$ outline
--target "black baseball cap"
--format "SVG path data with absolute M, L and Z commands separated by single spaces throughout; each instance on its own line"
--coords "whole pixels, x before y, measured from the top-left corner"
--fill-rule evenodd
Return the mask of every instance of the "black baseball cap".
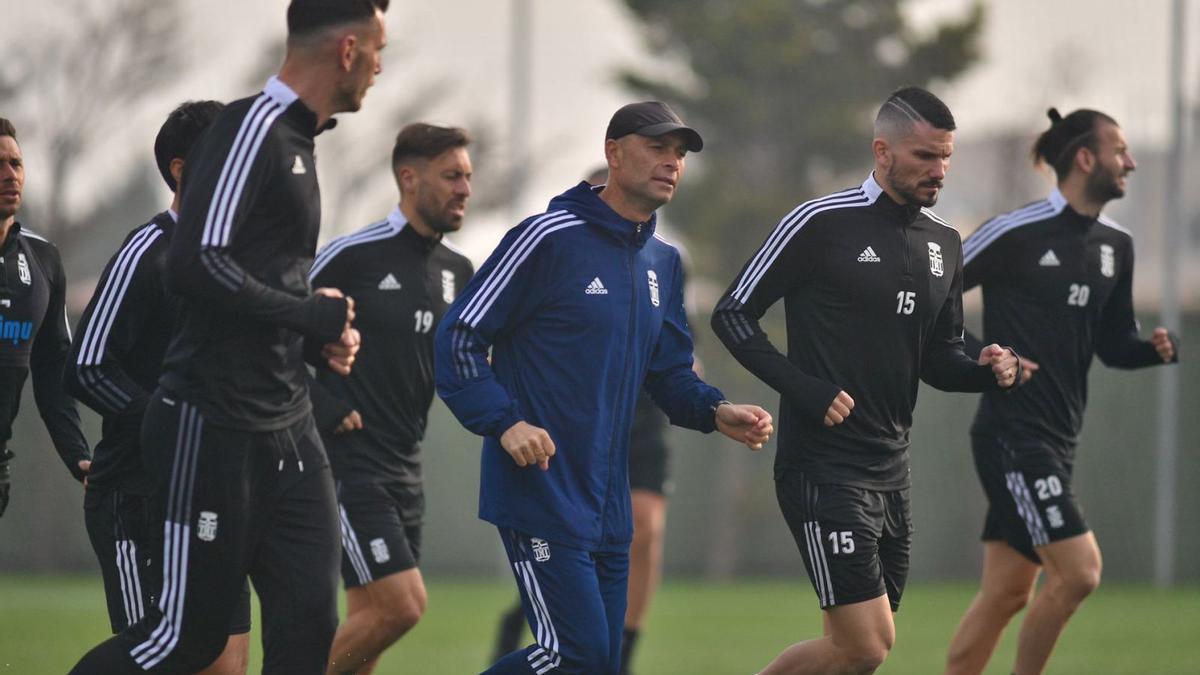
M 655 100 L 628 104 L 616 111 L 611 119 L 606 132 L 606 139 L 617 139 L 633 133 L 643 136 L 656 137 L 675 131 L 679 131 L 685 140 L 687 150 L 698 153 L 703 147 L 703 140 L 698 132 L 684 124 L 677 114 L 664 103 Z

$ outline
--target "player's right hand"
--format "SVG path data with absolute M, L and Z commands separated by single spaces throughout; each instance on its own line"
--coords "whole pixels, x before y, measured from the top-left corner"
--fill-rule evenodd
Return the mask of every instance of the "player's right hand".
M 853 399 L 844 391 L 840 391 L 830 406 L 825 415 L 824 422 L 825 426 L 831 427 L 842 423 L 849 415 L 855 404 Z
M 337 428 L 334 429 L 334 433 L 337 434 L 363 429 L 364 425 L 360 413 L 356 410 L 352 410 L 339 424 Z
M 523 467 L 536 464 L 544 471 L 549 469 L 549 461 L 556 451 L 555 443 L 544 429 L 527 423 L 523 421 L 519 421 L 506 430 L 499 439 L 502 446 L 519 466 Z
M 1019 374 L 1020 364 L 1016 355 L 1011 349 L 1002 347 L 994 343 L 982 348 L 977 364 L 982 365 L 990 365 L 998 385 L 1002 389 L 1008 389 L 1017 384 L 1017 378 Z
M 314 295 L 322 295 L 334 298 L 344 298 L 347 303 L 347 309 L 346 322 L 347 326 L 352 323 L 355 317 L 354 304 L 353 298 L 345 295 L 340 289 L 327 287 L 323 287 L 313 290 Z

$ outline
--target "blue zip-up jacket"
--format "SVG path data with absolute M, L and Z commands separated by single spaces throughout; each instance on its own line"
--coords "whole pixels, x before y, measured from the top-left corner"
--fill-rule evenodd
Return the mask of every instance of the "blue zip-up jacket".
M 435 340 L 435 370 L 438 393 L 465 427 L 483 437 L 479 516 L 486 521 L 553 542 L 597 552 L 626 550 L 633 535 L 627 469 L 629 434 L 636 399 L 643 385 L 674 424 L 708 433 L 714 429 L 713 406 L 724 397 L 692 372 L 692 341 L 683 306 L 683 270 L 678 250 L 654 235 L 655 219 L 639 225 L 616 214 L 586 182 L 551 200 L 548 212 L 527 219 L 508 233 L 441 320 Z M 520 468 L 500 445 L 499 436 L 521 420 L 547 430 L 557 449 L 545 473 L 534 466 Z

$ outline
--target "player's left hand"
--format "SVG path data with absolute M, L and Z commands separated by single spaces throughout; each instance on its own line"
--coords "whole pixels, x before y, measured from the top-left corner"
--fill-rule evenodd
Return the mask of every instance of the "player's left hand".
M 329 368 L 334 372 L 343 375 L 348 375 L 350 372 L 361 344 L 361 337 L 358 330 L 347 325 L 338 342 L 326 344 L 322 349 L 322 356 L 327 360 Z
M 717 430 L 734 440 L 744 444 L 752 450 L 760 450 L 773 433 L 773 421 L 771 415 L 764 409 L 755 405 L 724 403 L 717 407 L 714 415 Z
M 1163 362 L 1171 362 L 1175 356 L 1175 350 L 1167 329 L 1163 327 L 1157 327 L 1153 332 L 1151 338 L 1151 342 L 1159 356 Z
M 978 365 L 990 365 L 993 373 L 1000 388 L 1005 389 L 1011 388 L 1015 384 L 1019 369 L 1017 356 L 1009 349 L 1001 347 L 995 343 L 987 346 L 981 351 L 978 361 Z
M 84 475 L 82 483 L 86 491 L 88 484 L 88 474 L 90 474 L 91 460 L 79 460 L 76 465 Z
M 339 424 L 337 428 L 334 429 L 334 433 L 337 434 L 363 429 L 364 425 L 360 413 L 356 410 L 352 410 Z

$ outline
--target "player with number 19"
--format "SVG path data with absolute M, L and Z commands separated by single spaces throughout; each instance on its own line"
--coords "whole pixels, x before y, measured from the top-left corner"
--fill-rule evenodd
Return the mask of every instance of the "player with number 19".
M 368 672 L 380 653 L 415 625 L 425 610 L 426 594 L 418 565 L 424 505 L 420 447 L 434 393 L 433 336 L 437 322 L 474 273 L 471 262 L 447 242 L 445 235 L 461 229 L 471 191 L 472 167 L 467 147 L 472 139 L 463 129 L 415 123 L 402 128 L 393 146 L 392 167 L 402 201 L 385 219 L 330 242 L 317 255 L 310 274 L 313 287 L 336 287 L 356 299 L 356 327 L 364 337 L 355 368 L 348 377 L 321 370 L 310 388 L 317 425 L 328 450 L 337 488 L 343 549 L 342 575 L 347 591 L 347 618 L 338 629 L 331 655 L 330 672 Z

